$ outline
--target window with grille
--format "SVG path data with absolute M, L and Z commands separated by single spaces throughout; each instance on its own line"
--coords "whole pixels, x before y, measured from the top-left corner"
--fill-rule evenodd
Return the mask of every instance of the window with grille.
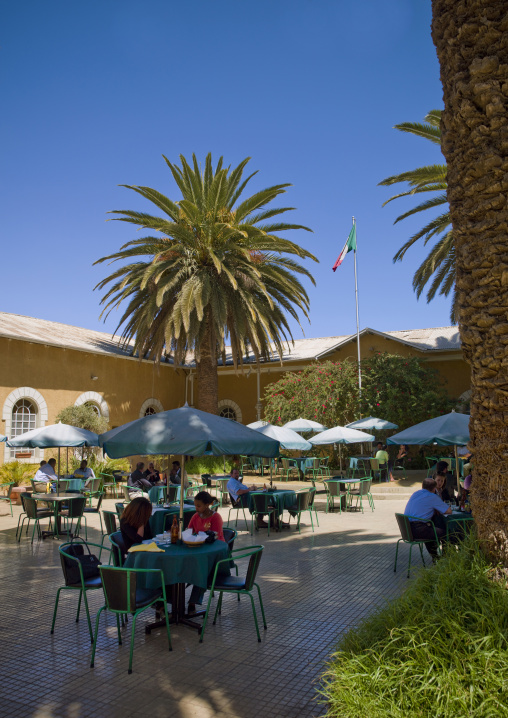
M 157 413 L 155 409 L 151 406 L 150 406 L 145 410 L 144 415 L 145 416 L 147 416 L 152 415 Z
M 11 437 L 15 437 L 36 428 L 37 412 L 36 406 L 30 401 L 26 399 L 20 399 L 14 406 L 12 412 Z M 31 456 L 35 457 L 35 450 L 24 447 L 15 448 L 15 453 L 26 453 L 30 452 Z
M 86 402 L 85 405 L 93 409 L 96 414 L 100 417 L 101 416 L 101 412 L 99 407 L 96 403 L 92 402 Z
M 220 411 L 219 415 L 224 418 L 227 418 L 236 421 L 237 419 L 236 412 L 230 407 L 223 407 Z

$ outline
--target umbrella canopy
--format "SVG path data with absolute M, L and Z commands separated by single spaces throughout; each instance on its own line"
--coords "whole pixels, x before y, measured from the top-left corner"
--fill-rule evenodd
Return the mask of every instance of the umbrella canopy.
M 273 439 L 281 443 L 280 444 L 281 448 L 288 450 L 308 450 L 312 448 L 311 444 L 294 431 L 285 427 L 281 427 L 268 424 L 259 428 L 255 431 Z
M 111 430 L 99 436 L 99 443 L 111 458 L 121 458 L 134 455 L 169 454 L 177 454 L 201 456 L 206 452 L 213 455 L 225 455 L 238 454 L 268 457 L 276 457 L 279 453 L 279 443 L 276 441 L 234 421 L 192 408 L 185 406 L 181 408 L 149 415 Z
M 3 435 L 0 435 L 0 442 L 4 442 L 7 441 L 7 437 Z
M 365 431 L 372 430 L 382 431 L 383 430 L 397 429 L 398 425 L 382 419 L 374 417 L 369 417 L 352 422 L 346 425 L 347 428 L 352 428 Z
M 60 423 L 54 425 L 50 425 L 32 430 L 8 440 L 7 446 L 12 447 L 46 448 L 69 447 L 95 447 L 99 446 L 98 435 L 88 430 Z
M 257 429 L 264 426 L 268 425 L 269 422 L 263 420 L 259 420 L 251 423 L 246 426 L 252 429 Z
M 442 446 L 455 445 L 465 445 L 469 440 L 469 423 L 470 415 L 453 412 L 422 422 L 388 438 L 387 443 L 392 444 L 424 445 L 433 444 L 437 444 Z
M 317 422 L 311 420 L 307 420 L 303 418 L 301 418 L 288 422 L 283 426 L 296 432 L 320 432 L 326 429 L 327 427 Z
M 345 427 L 338 426 L 329 429 L 309 439 L 309 442 L 314 445 L 320 445 L 336 443 L 341 444 L 346 444 L 366 442 L 370 442 L 374 441 L 374 436 L 358 430 Z

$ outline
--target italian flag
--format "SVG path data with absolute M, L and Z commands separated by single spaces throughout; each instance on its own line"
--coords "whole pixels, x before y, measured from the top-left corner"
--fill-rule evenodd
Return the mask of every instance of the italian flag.
M 356 250 L 356 225 L 354 224 L 350 232 L 347 240 L 341 252 L 332 269 L 335 272 L 337 268 L 341 265 L 347 253 L 353 250 Z

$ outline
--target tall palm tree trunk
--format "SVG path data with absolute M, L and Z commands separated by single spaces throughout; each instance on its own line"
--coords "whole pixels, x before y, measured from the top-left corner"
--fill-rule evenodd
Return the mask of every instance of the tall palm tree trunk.
M 205 338 L 201 345 L 199 357 L 197 363 L 198 409 L 214 414 L 218 414 L 218 385 L 217 362 L 216 357 L 212 350 L 215 344 L 211 335 L 211 321 L 207 320 L 207 326 L 205 332 Z
M 474 463 L 472 504 L 480 538 L 492 557 L 508 565 L 508 210 L 506 197 L 508 190 L 508 132 L 506 119 L 508 112 L 508 19 L 505 0 L 433 0 L 432 34 L 440 63 L 445 107 L 441 122 L 442 148 L 448 165 L 448 196 L 456 248 L 459 323 L 464 352 L 472 372 L 471 434 Z

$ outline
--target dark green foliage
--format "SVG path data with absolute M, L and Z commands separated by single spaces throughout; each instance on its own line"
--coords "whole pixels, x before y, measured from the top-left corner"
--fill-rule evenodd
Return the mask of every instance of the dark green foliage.
M 505 581 L 493 580 L 493 573 L 472 536 L 458 553 L 454 548 L 433 568 L 423 570 L 400 598 L 391 602 L 342 638 L 325 673 L 323 693 L 329 705 L 328 718 L 430 718 L 458 718 L 464 716 L 483 718 L 508 716 L 508 594 Z

